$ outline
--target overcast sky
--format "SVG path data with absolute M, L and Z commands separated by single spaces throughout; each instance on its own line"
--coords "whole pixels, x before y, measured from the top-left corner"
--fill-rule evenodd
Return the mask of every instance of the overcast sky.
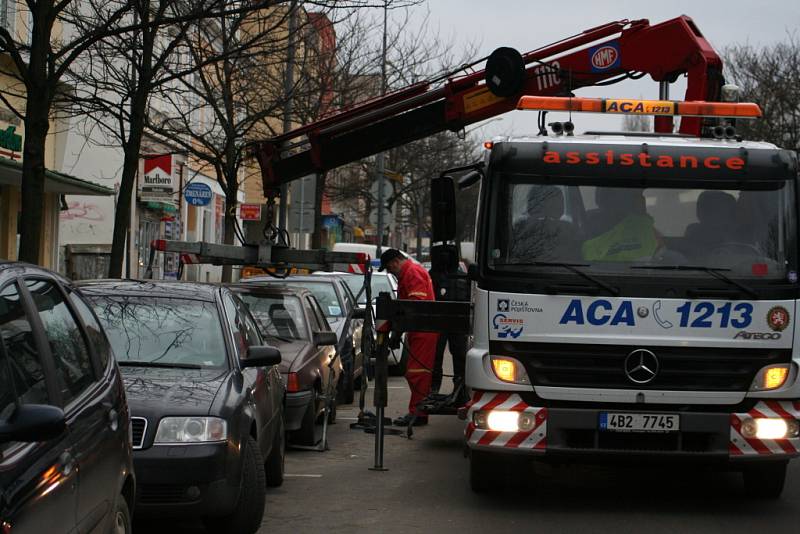
M 769 45 L 785 39 L 792 32 L 800 36 L 800 0 L 661 0 L 594 0 L 428 0 L 425 6 L 415 8 L 415 17 L 422 17 L 427 8 L 429 12 L 431 29 L 463 48 L 470 42 L 479 45 L 481 58 L 500 46 L 514 47 L 523 53 L 599 25 L 616 20 L 646 18 L 653 24 L 684 14 L 692 17 L 706 38 L 717 51 L 734 44 Z M 476 130 L 481 137 L 510 134 L 519 135 L 536 134 L 536 112 L 515 111 L 502 116 L 502 120 L 495 120 Z M 658 98 L 658 85 L 649 76 L 637 81 L 627 81 L 608 87 L 592 87 L 579 90 L 576 94 L 582 96 L 648 98 Z M 620 117 L 583 114 L 573 117 L 578 132 L 590 129 L 620 129 Z M 686 84 L 680 80 L 671 86 L 670 98 L 682 99 Z M 551 113 L 547 120 L 566 120 Z

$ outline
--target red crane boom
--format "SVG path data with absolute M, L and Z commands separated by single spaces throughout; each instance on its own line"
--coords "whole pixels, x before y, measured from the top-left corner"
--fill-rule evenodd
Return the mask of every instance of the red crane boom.
M 722 82 L 722 61 L 689 16 L 682 16 L 651 26 L 648 20 L 622 20 L 602 25 L 522 55 L 524 74 L 513 94 L 505 97 L 494 93 L 486 81 L 486 69 L 465 75 L 452 74 L 439 79 L 422 82 L 369 101 L 271 139 L 257 143 L 256 156 L 261 167 L 264 192 L 270 196 L 282 184 L 309 174 L 323 172 L 385 150 L 446 130 L 458 131 L 468 125 L 513 110 L 520 95 L 568 96 L 573 90 L 594 85 L 611 83 L 648 74 L 657 82 L 673 82 L 684 73 L 688 79 L 685 100 L 718 100 Z M 680 129 L 682 133 L 700 135 L 701 118 L 683 118 Z M 669 132 L 672 127 L 671 117 L 658 117 L 655 124 L 656 131 Z

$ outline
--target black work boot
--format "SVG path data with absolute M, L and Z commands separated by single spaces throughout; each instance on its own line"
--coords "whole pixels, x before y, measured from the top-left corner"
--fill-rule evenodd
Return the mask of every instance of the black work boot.
M 423 426 L 428 424 L 428 415 L 420 416 L 416 416 L 413 414 L 409 413 L 401 417 L 396 418 L 393 422 L 393 426 L 406 427 L 413 422 L 413 426 Z

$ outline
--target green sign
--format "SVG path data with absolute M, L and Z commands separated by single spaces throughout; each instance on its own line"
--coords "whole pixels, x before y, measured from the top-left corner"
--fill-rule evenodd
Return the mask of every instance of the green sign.
M 0 147 L 15 152 L 20 152 L 22 149 L 22 137 L 15 133 L 16 126 L 8 126 L 6 130 L 0 130 Z

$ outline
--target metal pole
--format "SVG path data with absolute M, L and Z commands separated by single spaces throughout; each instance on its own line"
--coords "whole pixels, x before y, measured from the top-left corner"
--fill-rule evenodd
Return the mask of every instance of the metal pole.
M 284 79 L 284 96 L 285 100 L 283 114 L 283 134 L 291 130 L 292 98 L 291 94 L 293 89 L 294 81 L 294 68 L 296 49 L 294 38 L 296 32 L 297 20 L 297 0 L 292 0 L 289 8 L 287 54 L 286 73 Z M 287 219 L 287 207 L 288 185 L 284 183 L 281 187 L 278 222 L 278 227 L 282 229 L 286 229 Z
M 385 166 L 384 153 L 382 152 L 376 155 L 376 171 L 378 182 L 377 217 L 377 230 L 378 240 L 376 253 L 379 258 L 382 251 L 385 224 L 384 217 L 385 193 Z M 387 39 L 388 9 L 388 0 L 384 0 L 383 38 L 382 43 L 381 68 L 381 96 L 385 95 L 387 86 L 386 71 Z

